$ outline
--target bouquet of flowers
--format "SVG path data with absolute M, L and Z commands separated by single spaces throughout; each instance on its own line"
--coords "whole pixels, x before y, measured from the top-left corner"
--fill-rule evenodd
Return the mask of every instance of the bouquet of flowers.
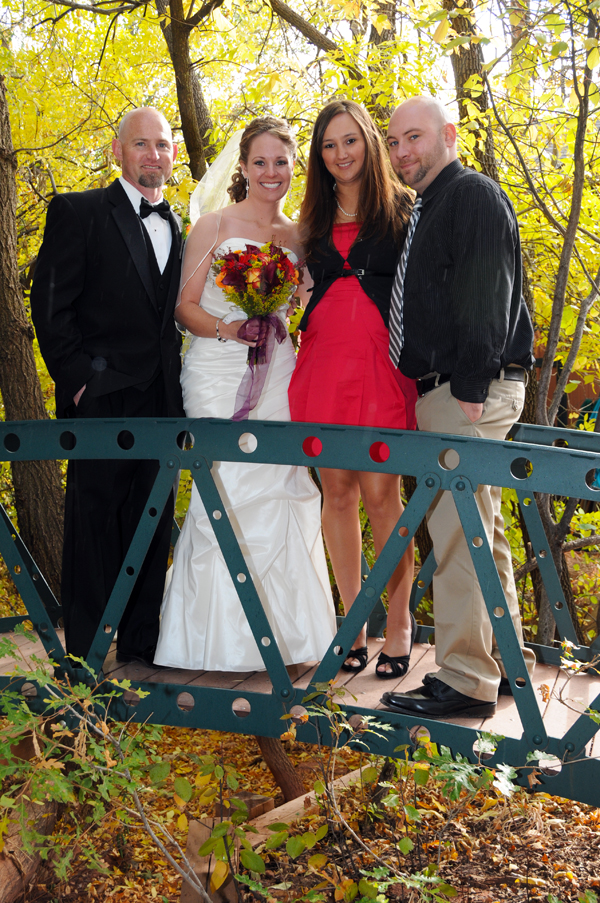
M 240 307 L 249 318 L 271 314 L 288 301 L 294 289 L 299 283 L 299 268 L 293 264 L 282 248 L 271 242 L 262 246 L 246 245 L 245 251 L 232 251 L 215 260 L 213 270 L 216 276 L 216 283 L 236 306 Z
M 256 342 L 255 346 L 248 349 L 248 369 L 238 391 L 233 419 L 237 421 L 247 419 L 249 413 L 257 404 L 263 389 L 273 352 L 275 340 L 280 344 L 286 337 L 287 331 L 281 319 L 276 313 L 279 308 L 288 303 L 300 278 L 300 264 L 294 265 L 282 248 L 271 242 L 261 246 L 247 244 L 245 250 L 232 251 L 217 257 L 212 266 L 216 284 L 234 304 L 249 317 L 238 330 L 238 336 L 247 341 Z

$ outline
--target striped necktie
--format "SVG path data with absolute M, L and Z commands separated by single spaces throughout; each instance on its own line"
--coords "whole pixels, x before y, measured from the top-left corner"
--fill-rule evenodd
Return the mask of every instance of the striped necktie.
M 403 310 L 404 296 L 404 282 L 410 248 L 422 208 L 422 198 L 418 197 L 415 201 L 410 220 L 407 233 L 392 289 L 389 323 L 389 355 L 394 367 L 398 366 L 401 353 L 404 343 Z

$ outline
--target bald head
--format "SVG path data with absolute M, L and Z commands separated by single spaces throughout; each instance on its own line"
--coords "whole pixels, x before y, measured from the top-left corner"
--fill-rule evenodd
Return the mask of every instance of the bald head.
M 177 146 L 173 144 L 171 128 L 162 113 L 152 107 L 143 107 L 129 112 L 121 120 L 118 136 L 112 143 L 114 155 L 121 164 L 123 178 L 134 186 L 153 204 L 162 197 L 162 185 L 169 179 L 177 153 Z
M 170 127 L 165 117 L 160 111 L 153 107 L 142 107 L 128 111 L 120 121 L 118 133 L 118 139 L 123 140 L 127 137 L 129 130 L 143 128 L 145 123 L 156 122 L 160 122 L 172 137 L 172 135 Z
M 425 96 L 417 96 L 408 99 L 395 110 L 390 119 L 387 138 L 392 166 L 400 178 L 410 187 L 422 194 L 444 168 L 457 158 L 456 141 L 456 130 L 444 105 L 436 98 Z

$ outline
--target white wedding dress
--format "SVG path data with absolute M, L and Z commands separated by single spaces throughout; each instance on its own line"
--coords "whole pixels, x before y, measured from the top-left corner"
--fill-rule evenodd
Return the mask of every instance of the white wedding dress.
M 227 462 L 215 463 L 211 472 L 222 498 L 285 664 L 321 660 L 335 633 L 336 625 L 321 532 L 320 495 L 306 468 L 297 466 Z M 197 489 L 193 486 L 190 505 L 176 548 L 162 609 L 160 634 L 155 657 L 156 664 L 178 668 L 244 672 L 266 668 Z M 247 347 L 232 341 L 226 343 L 195 336 L 185 356 L 181 378 L 186 415 L 191 418 L 207 417 L 232 418 L 237 392 L 247 367 Z M 288 335 L 282 344 L 276 344 L 262 395 L 249 419 L 290 421 L 287 388 L 295 365 L 295 353 Z M 207 312 L 220 318 L 237 309 L 228 302 L 210 270 L 200 304 Z M 252 240 L 235 238 L 224 241 L 218 249 L 239 250 Z M 278 312 L 285 322 L 285 307 Z

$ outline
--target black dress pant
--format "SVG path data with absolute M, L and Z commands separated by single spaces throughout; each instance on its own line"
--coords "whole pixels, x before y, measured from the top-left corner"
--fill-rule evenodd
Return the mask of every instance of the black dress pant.
M 68 463 L 66 496 L 62 580 L 62 602 L 67 652 L 86 659 L 97 629 L 158 472 L 158 461 L 133 460 L 72 460 Z M 169 551 L 175 495 L 170 494 L 118 628 L 117 648 L 120 652 L 153 658 L 159 632 L 159 618 Z M 95 398 L 82 396 L 75 415 L 82 418 L 161 417 L 167 414 L 162 377 L 158 377 L 144 392 L 132 387 Z

